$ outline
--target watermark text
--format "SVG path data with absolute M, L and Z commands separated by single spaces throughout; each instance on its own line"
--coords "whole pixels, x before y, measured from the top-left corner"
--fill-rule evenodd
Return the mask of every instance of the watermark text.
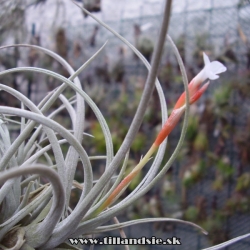
M 150 238 L 143 237 L 139 238 L 128 238 L 114 237 L 108 236 L 110 237 L 98 238 L 70 238 L 69 241 L 72 245 L 79 245 L 77 244 L 86 245 L 181 245 L 181 239 L 174 236 L 174 237 L 164 239 L 155 237 L 154 236 Z

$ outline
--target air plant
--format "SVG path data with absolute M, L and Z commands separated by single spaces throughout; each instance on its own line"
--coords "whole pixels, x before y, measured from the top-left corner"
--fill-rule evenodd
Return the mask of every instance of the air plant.
M 10 94 L 21 102 L 21 108 L 14 108 L 6 106 L 0 106 L 1 117 L 0 122 L 0 168 L 1 172 L 0 181 L 1 188 L 0 193 L 0 249 L 79 249 L 75 246 L 69 246 L 68 238 L 84 237 L 125 227 L 140 223 L 157 221 L 164 222 L 178 222 L 193 226 L 205 233 L 203 229 L 191 222 L 169 218 L 157 218 L 134 220 L 121 223 L 117 220 L 116 216 L 149 191 L 165 174 L 175 159 L 183 143 L 188 122 L 189 106 L 199 99 L 210 83 L 201 84 L 207 79 L 213 80 L 219 78 L 218 74 L 223 72 L 227 69 L 219 62 L 210 62 L 208 58 L 204 53 L 205 68 L 188 84 L 185 69 L 177 50 L 169 35 L 168 40 L 171 44 L 179 62 L 184 81 L 185 91 L 178 100 L 169 118 L 167 120 L 167 109 L 164 95 L 161 86 L 156 77 L 168 26 L 172 0 L 166 2 L 159 39 L 152 57 L 152 67 L 148 62 L 128 41 L 82 7 L 82 10 L 111 32 L 132 49 L 143 62 L 148 69 L 149 73 L 138 108 L 130 127 L 117 153 L 114 156 L 111 132 L 104 117 L 95 103 L 82 88 L 77 76 L 95 59 L 102 50 L 106 43 L 83 65 L 76 72 L 60 55 L 39 46 L 20 44 L 1 47 L 0 50 L 12 47 L 22 47 L 31 48 L 51 56 L 65 67 L 70 75 L 69 79 L 52 71 L 34 67 L 21 67 L 0 71 L 0 76 L 20 72 L 34 72 L 55 78 L 63 83 L 45 96 L 37 106 L 21 93 L 10 87 L 0 83 L 0 89 Z M 129 156 L 129 150 L 142 122 L 149 101 L 155 86 L 159 96 L 161 106 L 163 127 L 149 150 L 136 167 L 122 180 Z M 85 104 L 88 104 L 95 114 L 103 132 L 106 149 L 106 155 L 89 156 L 82 145 L 82 141 L 86 142 L 91 139 L 89 134 L 84 133 L 85 113 Z M 179 142 L 168 162 L 159 170 L 165 153 L 166 139 L 178 122 L 185 111 L 184 124 Z M 132 180 L 138 175 L 145 164 L 149 163 L 153 154 L 156 154 L 147 174 L 133 191 L 120 201 L 114 204 Z M 71 120 L 73 131 L 54 121 L 55 117 L 62 109 L 66 109 Z M 98 180 L 93 181 L 92 161 L 106 160 L 105 171 Z M 70 207 L 69 203 L 73 188 L 81 189 L 81 195 L 74 209 Z M 84 175 L 84 180 L 82 184 L 74 180 L 77 165 L 80 160 Z M 15 140 L 11 143 L 10 124 L 20 125 L 20 133 Z M 76 93 L 76 98 L 68 99 L 62 94 L 66 87 L 72 88 Z M 62 106 L 50 112 L 51 105 L 58 99 L 62 102 Z M 223 246 L 231 244 L 250 235 L 245 235 L 222 244 Z M 70 145 L 64 157 L 61 147 L 64 144 Z M 115 217 L 115 223 L 111 225 L 104 225 L 109 221 Z M 49 142 L 45 147 L 41 146 L 44 141 Z M 221 249 L 218 245 L 210 249 Z M 49 153 L 50 149 L 53 154 L 53 159 Z M 63 139 L 57 138 L 58 133 Z M 114 173 L 120 168 L 119 174 Z M 125 232 L 120 232 L 123 237 Z

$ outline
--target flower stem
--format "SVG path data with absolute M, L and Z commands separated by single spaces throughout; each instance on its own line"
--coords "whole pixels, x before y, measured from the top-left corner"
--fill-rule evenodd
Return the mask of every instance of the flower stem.
M 150 159 L 150 158 L 153 154 L 158 148 L 159 147 L 155 144 L 153 144 L 146 154 L 140 161 L 137 165 L 121 182 L 116 188 L 98 209 L 96 210 L 95 215 L 99 214 L 102 211 L 106 208 L 116 199 L 117 199 L 122 192 L 130 183 L 134 178 L 146 164 Z

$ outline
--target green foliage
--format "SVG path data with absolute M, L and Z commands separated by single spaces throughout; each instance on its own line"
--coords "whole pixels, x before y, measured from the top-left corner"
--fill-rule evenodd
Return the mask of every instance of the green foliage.
M 184 213 L 184 218 L 187 220 L 191 221 L 196 222 L 198 221 L 199 211 L 195 206 L 189 206 L 187 210 Z
M 250 186 L 250 173 L 246 173 L 242 174 L 239 178 L 238 176 L 236 187 L 236 191 L 245 191 L 249 190 Z
M 235 171 L 234 167 L 229 163 L 229 159 L 226 157 L 224 157 L 220 159 L 216 162 L 216 167 L 222 175 L 223 177 L 227 179 L 233 176 L 233 175 Z
M 225 218 L 225 213 L 218 211 L 212 216 L 214 217 L 210 217 L 206 220 L 201 223 L 205 229 L 211 232 L 208 236 L 212 244 L 218 244 L 222 242 L 227 240 L 227 236 L 223 226 L 225 222 L 226 216 Z
M 236 193 L 232 195 L 233 196 L 229 198 L 226 203 L 225 208 L 228 212 L 228 213 L 232 215 L 238 212 L 248 213 L 250 205 L 250 200 L 248 196 L 246 197 L 238 193 Z
M 229 84 L 225 84 L 223 85 L 222 85 L 215 90 L 214 94 L 213 98 L 214 97 L 215 106 L 219 108 L 219 107 L 223 106 L 228 105 L 229 99 L 230 101 L 230 97 L 232 90 L 232 86 Z
M 195 138 L 196 137 L 199 125 L 199 118 L 196 116 L 191 116 L 188 122 L 188 125 L 186 137 L 188 141 L 193 141 Z
M 194 143 L 194 149 L 198 151 L 205 151 L 208 147 L 208 138 L 206 133 L 202 131 L 199 131 L 195 138 Z
M 219 191 L 223 190 L 224 186 L 224 181 L 222 176 L 220 175 L 216 177 L 212 184 L 212 186 L 213 190 L 218 191 Z
M 185 171 L 182 182 L 185 187 L 189 187 L 201 180 L 201 179 L 205 173 L 206 164 L 205 162 L 201 160 L 202 161 L 198 161 L 193 164 Z
M 131 144 L 131 148 L 134 152 L 138 153 L 136 152 L 141 152 L 141 151 L 146 144 L 147 140 L 147 139 L 146 135 L 142 133 L 138 133 L 135 139 L 134 140 L 132 146 Z
M 93 122 L 92 126 L 91 127 L 91 133 L 94 137 L 93 142 L 94 140 L 95 146 L 95 148 L 97 152 L 101 153 L 105 153 L 106 151 L 106 147 L 103 132 L 102 134 L 102 130 L 100 124 L 97 122 Z M 116 138 L 114 135 L 114 139 Z

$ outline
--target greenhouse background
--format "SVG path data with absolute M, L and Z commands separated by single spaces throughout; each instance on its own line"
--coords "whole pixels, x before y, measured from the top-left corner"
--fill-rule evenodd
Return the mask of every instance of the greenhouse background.
M 224 63 L 228 69 L 227 73 L 211 84 L 206 94 L 198 104 L 192 108 L 185 146 L 169 172 L 159 184 L 118 219 L 122 220 L 149 217 L 171 217 L 193 221 L 208 230 L 209 235 L 205 236 L 189 227 L 180 224 L 162 223 L 144 224 L 124 229 L 129 238 L 150 237 L 166 238 L 175 236 L 181 239 L 182 246 L 146 246 L 142 249 L 201 249 L 250 232 L 250 75 L 250 2 L 246 0 L 204 0 L 200 1 L 190 0 L 174 0 L 169 33 L 176 44 L 185 63 L 189 80 L 199 72 L 203 66 L 202 51 L 206 52 L 212 60 L 218 60 Z M 85 17 L 82 12 L 69 1 L 47 1 L 35 5 L 24 1 L 18 3 L 26 7 L 18 17 L 22 20 L 19 27 L 11 27 L 4 37 L 0 34 L 0 45 L 16 42 L 37 44 L 54 50 L 66 58 L 76 70 L 107 41 L 107 45 L 97 60 L 90 64 L 80 76 L 83 88 L 95 101 L 106 116 L 114 137 L 115 151 L 119 146 L 119 137 L 123 137 L 135 111 L 147 73 L 144 65 L 135 57 L 131 51 L 108 31 L 100 27 L 89 17 Z M 138 48 L 150 60 L 154 44 L 157 37 L 164 1 L 160 0 L 120 1 L 102 0 L 100 11 L 95 14 Z M 159 78 L 164 90 L 169 110 L 183 90 L 179 68 L 169 43 L 166 41 L 159 74 Z M 152 141 L 161 123 L 158 101 L 156 92 L 146 115 L 145 121 L 132 147 L 131 166 L 138 161 Z M 48 91 L 57 86 L 55 82 L 41 77 L 16 75 L 14 79 L 8 79 L 37 104 Z M 21 66 L 29 64 L 51 68 L 56 71 L 63 71 L 60 67 L 41 55 L 30 51 L 27 58 L 27 49 L 0 51 L 0 69 L 10 68 L 5 59 L 9 55 L 15 55 L 16 60 L 9 63 Z M 96 124 L 91 113 L 87 110 L 87 121 L 86 130 L 94 135 L 97 141 L 89 146 L 89 152 L 106 150 L 101 141 L 100 129 Z M 177 144 L 180 133 L 180 126 L 169 138 L 166 160 Z M 237 249 L 246 250 L 250 248 L 250 238 L 226 248 L 230 250 Z M 1 105 L 9 101 L 1 96 Z M 120 249 L 120 246 L 110 246 L 106 249 Z M 119 236 L 119 232 L 108 234 Z M 103 246 L 95 249 L 105 249 Z

